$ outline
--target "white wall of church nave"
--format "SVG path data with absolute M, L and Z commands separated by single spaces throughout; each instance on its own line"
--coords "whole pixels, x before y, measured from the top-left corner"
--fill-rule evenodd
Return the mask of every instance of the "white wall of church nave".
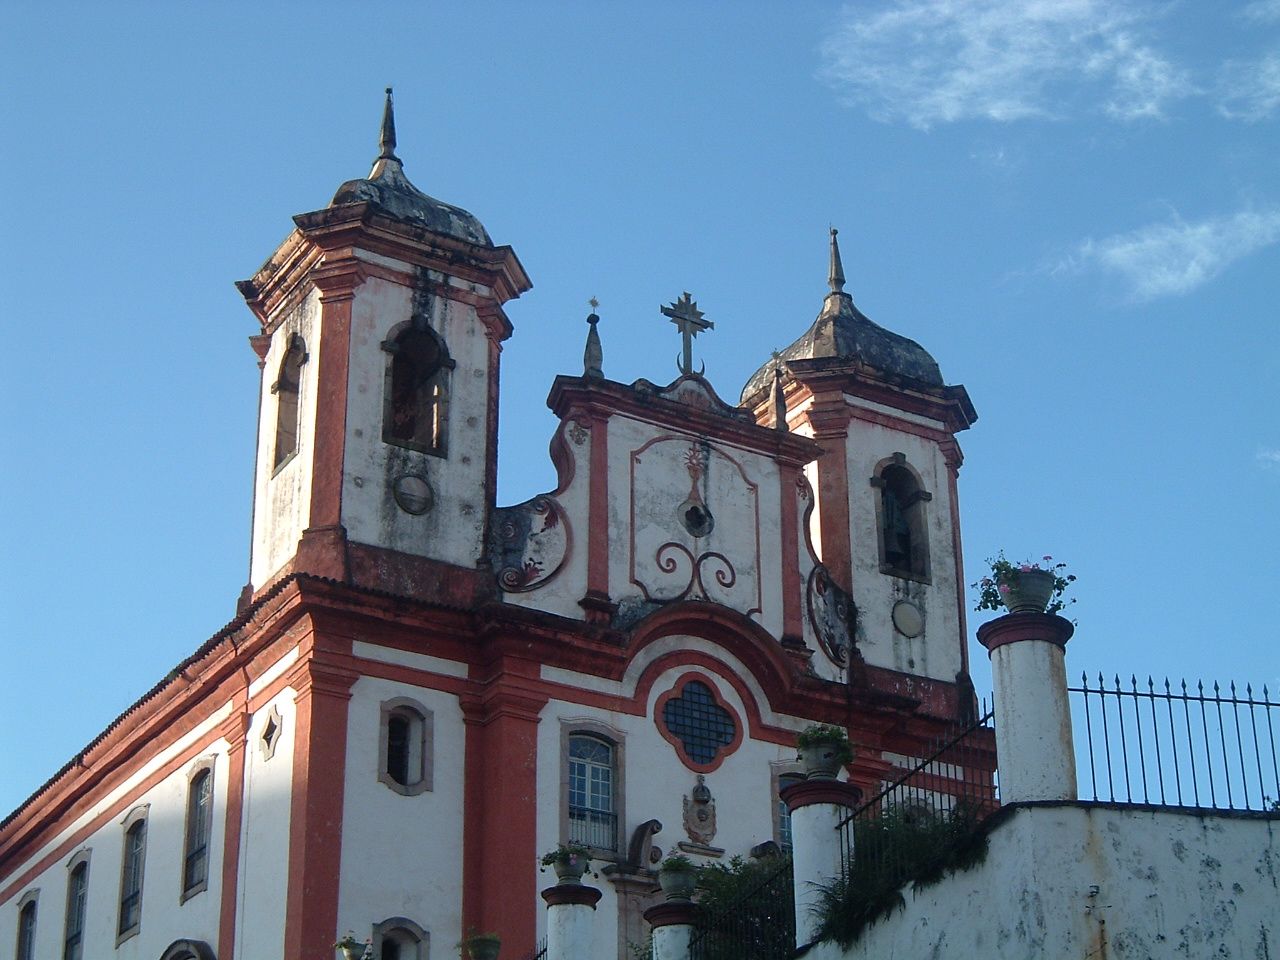
M 361 939 L 368 937 L 374 924 L 398 915 L 412 920 L 431 934 L 434 949 L 446 954 L 461 932 L 461 884 L 465 736 L 461 710 L 454 695 L 405 683 L 364 676 L 356 682 L 349 701 L 338 918 L 338 931 L 354 930 Z M 431 769 L 432 789 L 406 797 L 380 781 L 381 704 L 398 697 L 410 698 L 432 713 Z
M 238 878 L 236 923 L 236 955 L 243 958 L 283 956 L 286 897 L 289 881 L 289 839 L 296 726 L 295 690 L 287 688 L 254 713 L 245 748 L 245 787 Z M 280 737 L 269 759 L 259 742 L 274 707 L 280 714 Z
M 255 589 L 262 586 L 294 553 L 302 532 L 308 525 L 312 480 L 319 349 L 321 336 L 319 292 L 313 288 L 304 300 L 290 312 L 274 333 L 263 365 L 257 445 L 252 543 L 251 582 Z M 277 471 L 274 465 L 278 403 L 278 396 L 271 391 L 279 376 L 281 365 L 294 334 L 303 337 L 309 358 L 301 368 L 297 453 Z
M 664 670 L 651 688 L 643 716 L 619 713 L 554 699 L 544 708 L 538 731 L 538 796 L 537 843 L 540 854 L 566 839 L 561 835 L 562 779 L 567 766 L 563 751 L 563 733 L 583 721 L 593 721 L 618 731 L 622 738 L 624 801 L 624 822 L 619 822 L 619 843 L 624 853 L 634 827 L 654 817 L 664 825 L 654 839 L 664 856 L 681 852 L 676 843 L 691 840 L 683 825 L 684 799 L 696 785 L 698 773 L 684 764 L 674 746 L 660 733 L 654 719 L 657 700 L 689 672 L 714 685 L 718 698 L 729 708 L 744 738 L 716 770 L 703 775 L 715 801 L 717 830 L 710 844 L 725 850 L 721 863 L 736 855 L 746 856 L 754 845 L 774 838 L 773 764 L 795 761 L 795 748 L 750 739 L 744 706 L 736 691 L 718 675 L 702 666 L 685 664 Z M 603 877 L 587 881 L 604 892 L 597 912 L 596 945 L 602 950 L 616 943 L 618 904 L 615 887 Z M 539 889 L 555 882 L 550 871 L 539 875 Z M 540 904 L 540 929 L 545 931 L 545 906 Z M 697 862 L 717 862 L 695 855 L 689 855 Z M 592 868 L 598 871 L 605 865 L 596 861 Z M 793 719 L 798 730 L 805 722 Z
M 956 576 L 949 475 L 944 456 L 934 441 L 916 435 L 855 419 L 849 425 L 847 452 L 852 560 L 852 591 L 858 610 L 858 646 L 869 664 L 951 681 L 962 667 L 957 602 L 958 585 Z M 933 497 L 924 506 L 927 520 L 930 584 L 885 575 L 880 569 L 877 503 L 881 492 L 869 483 L 878 464 L 898 451 L 905 455 L 907 462 L 920 476 L 922 485 Z M 895 630 L 891 617 L 894 603 L 907 599 L 923 610 L 925 627 L 919 638 L 909 638 Z
M 57 960 L 63 956 L 69 864 L 81 851 L 89 851 L 85 937 L 85 957 L 115 956 L 125 960 L 156 958 L 175 939 L 187 937 L 216 943 L 221 899 L 221 875 L 227 803 L 228 762 L 225 741 L 219 740 L 142 792 L 138 789 L 171 761 L 208 736 L 230 712 L 224 709 L 157 753 L 123 783 L 102 798 L 20 866 L 0 880 L 5 887 L 47 856 L 65 846 L 55 861 L 17 891 L 0 907 L 0 937 L 12 945 L 17 927 L 19 902 L 28 890 L 38 889 L 35 960 Z M 203 760 L 213 760 L 214 798 L 208 888 L 181 903 L 185 823 L 189 774 Z M 115 948 L 118 927 L 124 835 L 123 821 L 137 808 L 145 806 L 147 821 L 140 932 Z M 81 840 L 75 837 L 127 797 L 127 803 Z
M 385 443 L 382 439 L 385 380 L 389 354 L 381 346 L 394 327 L 411 319 L 413 292 L 409 287 L 372 276 L 357 288 L 352 309 L 350 359 L 341 516 L 349 539 L 473 568 L 481 553 L 485 503 L 484 486 L 489 363 L 489 340 L 473 306 L 434 295 L 430 297 L 429 323 L 444 340 L 456 367 L 450 373 L 445 458 Z M 411 515 L 396 504 L 391 484 L 405 473 L 424 477 L 432 488 L 435 504 L 422 515 Z M 444 276 L 431 270 L 430 279 L 443 283 Z
M 726 444 L 711 442 L 708 464 L 699 488 L 715 521 L 709 534 L 695 538 L 681 523 L 676 512 L 689 495 L 692 480 L 684 458 L 701 445 L 701 439 L 615 414 L 609 421 L 609 500 L 610 596 L 615 600 L 643 600 L 645 589 L 653 599 L 672 599 L 687 589 L 689 596 L 697 596 L 696 571 L 708 598 L 745 614 L 760 607 L 752 617 L 774 636 L 781 635 L 781 562 L 778 470 L 770 459 Z M 640 453 L 633 480 L 633 457 L 647 442 L 666 436 Z M 718 552 L 733 566 L 729 575 L 724 562 L 710 555 L 698 566 L 699 557 Z M 679 546 L 663 550 L 668 542 Z
M 578 602 L 586 593 L 588 554 L 591 535 L 589 506 L 591 450 L 595 439 L 591 430 L 571 421 L 558 427 L 558 432 L 564 432 L 564 446 L 573 463 L 565 466 L 574 472 L 569 486 L 554 498 L 567 515 L 571 546 L 559 572 L 544 583 L 526 592 L 503 592 L 503 600 L 508 603 L 548 612 L 572 619 L 584 620 L 585 612 Z M 500 469 L 517 469 L 518 465 L 508 465 L 504 468 L 500 462 Z M 545 569 L 543 576 L 552 572 Z

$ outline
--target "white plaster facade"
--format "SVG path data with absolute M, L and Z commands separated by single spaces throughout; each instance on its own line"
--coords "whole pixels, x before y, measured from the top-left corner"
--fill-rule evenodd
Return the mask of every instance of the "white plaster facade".
M 315 429 L 318 388 L 318 357 L 323 327 L 319 322 L 320 292 L 313 288 L 298 304 L 283 310 L 263 361 L 259 402 L 259 427 L 256 452 L 250 582 L 255 589 L 262 587 L 294 554 L 303 531 L 308 525 L 314 466 Z M 277 468 L 274 463 L 279 395 L 273 388 L 278 381 L 282 363 L 294 336 L 301 337 L 309 356 L 303 365 L 299 393 L 297 452 Z

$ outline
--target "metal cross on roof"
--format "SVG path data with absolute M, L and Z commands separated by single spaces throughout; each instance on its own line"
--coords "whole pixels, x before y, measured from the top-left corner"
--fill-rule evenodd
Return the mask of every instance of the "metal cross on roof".
M 696 302 L 691 299 L 691 295 L 686 290 L 679 299 L 667 306 L 660 308 L 662 314 L 670 319 L 681 332 L 683 343 L 683 355 L 678 367 L 683 375 L 689 375 L 694 373 L 692 365 L 692 341 L 697 334 L 705 330 L 714 328 L 714 323 L 704 319 L 704 313 L 698 309 Z M 700 372 L 705 371 L 704 363 Z

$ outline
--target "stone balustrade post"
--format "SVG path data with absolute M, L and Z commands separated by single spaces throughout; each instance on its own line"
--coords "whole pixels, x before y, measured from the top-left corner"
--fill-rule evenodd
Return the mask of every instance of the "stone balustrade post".
M 690 960 L 690 949 L 698 907 L 687 899 L 672 899 L 649 908 L 644 914 L 644 918 L 651 925 L 653 946 L 652 960 Z
M 1000 800 L 1004 804 L 1027 800 L 1077 800 L 1075 758 L 1065 664 L 1065 646 L 1075 630 L 1071 622 L 1059 616 L 1039 613 L 1012 613 L 984 624 L 977 632 L 978 641 L 988 650 L 992 665 L 997 747 L 999 763 Z
M 547 960 L 594 960 L 598 955 L 594 941 L 594 917 L 596 906 L 602 895 L 600 890 L 580 883 L 559 883 L 542 891 L 541 895 L 547 905 Z
M 820 898 L 819 888 L 842 875 L 842 837 L 837 825 L 856 808 L 861 792 L 851 784 L 831 779 L 812 778 L 788 786 L 781 791 L 781 798 L 790 810 L 796 933 L 796 947 L 804 947 L 815 940 L 820 922 L 814 913 Z

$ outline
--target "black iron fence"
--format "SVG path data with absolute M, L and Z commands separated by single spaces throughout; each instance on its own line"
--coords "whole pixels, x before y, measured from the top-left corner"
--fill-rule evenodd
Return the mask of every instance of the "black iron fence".
M 878 885 L 901 877 L 899 885 L 913 878 L 909 875 L 922 866 L 918 861 L 947 837 L 977 830 L 977 825 L 999 807 L 995 763 L 994 712 L 983 702 L 980 720 L 936 739 L 914 766 L 860 806 L 839 824 L 843 874 L 848 879 L 856 872 L 865 881 L 872 880 Z
M 1133 675 L 1126 684 L 1117 675 L 1109 685 L 1100 672 L 1094 684 L 1083 674 L 1080 686 L 1071 688 L 1080 796 L 1100 801 L 1237 810 L 1280 810 L 1280 766 L 1277 759 L 1277 735 L 1280 724 L 1280 701 L 1271 701 L 1266 685 L 1257 696 L 1250 684 L 1240 691 L 1233 682 L 1224 689 L 1216 681 L 1207 689 L 1203 682 L 1172 684 L 1167 678 L 1159 685 L 1150 676 L 1143 685 Z M 1086 766 L 1090 785 L 1083 781 Z
M 780 861 L 776 867 L 762 870 L 760 880 L 749 887 L 735 900 L 716 911 L 705 911 L 700 915 L 691 943 L 689 960 L 788 960 L 794 955 L 796 930 L 792 866 L 789 858 Z
M 543 937 L 538 943 L 533 950 L 523 955 L 522 960 L 547 960 L 548 947 L 547 938 Z

